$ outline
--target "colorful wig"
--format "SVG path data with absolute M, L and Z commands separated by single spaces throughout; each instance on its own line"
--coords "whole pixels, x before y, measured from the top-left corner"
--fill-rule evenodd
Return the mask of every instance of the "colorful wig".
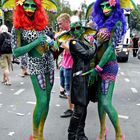
M 120 8 L 120 4 L 119 0 L 116 0 L 116 3 L 114 7 L 113 5 L 113 10 L 111 15 L 107 20 L 103 13 L 101 8 L 100 5 L 103 2 L 108 0 L 96 0 L 96 2 L 94 4 L 93 10 L 92 14 L 93 20 L 97 25 L 97 30 L 101 29 L 102 28 L 106 28 L 110 31 L 111 31 L 117 21 L 121 21 L 123 26 L 123 30 L 122 35 L 126 32 L 126 23 L 123 9 Z
M 48 24 L 48 17 L 43 7 L 42 6 L 41 1 L 39 0 L 34 0 L 35 4 L 36 2 L 37 8 L 34 15 L 34 19 L 32 20 L 31 20 L 26 16 L 24 11 L 23 6 L 19 5 L 16 5 L 16 8 L 14 12 L 13 19 L 13 24 L 17 29 L 22 28 L 28 30 L 34 29 L 40 31 L 38 30 L 43 30 Z M 17 3 L 18 0 L 16 0 Z

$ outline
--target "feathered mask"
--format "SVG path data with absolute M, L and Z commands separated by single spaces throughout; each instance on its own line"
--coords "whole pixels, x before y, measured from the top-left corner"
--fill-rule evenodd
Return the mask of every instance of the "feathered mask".
M 13 2 L 16 0 L 4 0 L 2 2 L 2 8 L 5 9 L 11 9 L 9 10 L 15 9 L 16 5 L 21 5 L 22 6 L 25 0 L 17 0 L 15 1 L 17 2 Z M 48 11 L 53 13 L 57 13 L 57 5 L 55 1 L 53 0 L 41 0 L 41 2 L 44 8 Z
M 76 29 L 77 28 L 75 27 L 79 27 L 82 29 L 77 29 L 78 30 L 84 29 L 85 30 L 81 32 L 81 36 L 84 37 L 84 36 L 93 35 L 94 36 L 97 32 L 97 31 L 89 27 L 82 26 L 81 22 L 79 18 L 80 17 L 74 16 L 72 16 L 71 19 L 71 29 L 69 31 L 65 32 L 58 36 L 58 40 L 59 42 L 63 42 L 73 39 L 73 33 L 72 29 Z
M 120 7 L 124 9 L 137 9 L 137 7 L 133 1 L 134 0 L 120 0 Z M 86 18 L 90 16 L 92 12 L 93 8 L 94 2 L 90 4 L 87 9 L 86 14 Z M 116 5 L 116 1 L 118 0 L 108 0 L 111 6 L 115 6 Z

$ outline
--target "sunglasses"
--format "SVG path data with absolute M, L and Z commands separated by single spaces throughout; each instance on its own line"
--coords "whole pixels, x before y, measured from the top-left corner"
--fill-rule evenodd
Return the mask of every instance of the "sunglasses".
M 102 9 L 110 7 L 110 4 L 108 2 L 107 4 L 101 5 L 100 6 Z
M 80 30 L 81 28 L 81 26 L 77 26 L 73 28 L 72 26 L 71 31 Z
M 38 7 L 34 4 L 30 4 L 26 3 L 22 5 L 25 7 L 29 7 L 34 8 Z

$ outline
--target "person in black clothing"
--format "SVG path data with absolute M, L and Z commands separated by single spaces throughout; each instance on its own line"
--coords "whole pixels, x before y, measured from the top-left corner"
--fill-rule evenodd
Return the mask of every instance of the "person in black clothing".
M 133 57 L 136 57 L 137 55 L 138 48 L 138 44 L 139 38 L 137 34 L 133 37 L 132 42 L 133 40 Z
M 74 109 L 72 117 L 71 117 L 69 126 L 68 131 L 68 140 L 88 140 L 88 139 L 85 135 L 84 131 L 85 123 L 87 112 L 87 106 L 89 102 L 88 85 L 88 75 L 84 76 L 81 76 L 82 73 L 89 70 L 90 64 L 90 60 L 94 57 L 96 50 L 96 48 L 92 46 L 90 46 L 88 42 L 84 38 L 84 36 L 87 32 L 87 30 L 92 32 L 89 33 L 95 34 L 95 30 L 94 30 L 89 27 L 82 27 L 82 25 L 78 18 L 79 17 L 73 16 L 75 17 L 71 17 L 71 29 L 67 32 L 59 36 L 60 42 L 66 37 L 66 39 L 70 39 L 69 45 L 69 49 L 73 59 L 72 76 L 72 78 L 71 83 L 72 81 L 71 88 L 71 101 L 74 105 Z M 62 42 L 62 46 L 65 48 L 66 47 Z

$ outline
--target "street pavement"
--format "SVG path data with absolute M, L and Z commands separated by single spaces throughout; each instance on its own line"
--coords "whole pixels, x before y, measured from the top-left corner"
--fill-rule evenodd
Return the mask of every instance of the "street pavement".
M 0 140 L 29 140 L 29 136 L 32 130 L 32 113 L 35 103 L 35 97 L 31 82 L 29 76 L 23 78 L 19 76 L 20 72 L 20 66 L 15 64 L 13 65 L 14 69 L 11 73 L 12 85 L 10 86 L 6 86 L 0 83 Z M 119 114 L 120 121 L 123 132 L 125 134 L 126 140 L 140 140 L 140 83 L 140 60 L 132 57 L 132 54 L 130 54 L 130 57 L 127 63 L 119 63 L 119 71 L 116 83 L 113 99 L 113 103 L 117 110 Z M 67 140 L 67 131 L 69 123 L 70 118 L 60 118 L 60 114 L 67 109 L 67 100 L 65 99 L 59 98 L 59 70 L 55 70 L 55 83 L 52 91 L 50 104 L 50 108 L 47 120 L 46 121 L 44 130 L 45 140 Z M 95 140 L 99 132 L 99 122 L 97 110 L 97 103 L 93 103 L 91 102 L 88 107 L 88 113 L 87 117 L 85 130 L 86 134 L 90 140 Z M 108 117 L 107 118 L 107 126 L 109 129 L 108 140 L 115 140 L 115 136 L 114 129 Z M 0 70 L 0 78 L 2 78 L 2 73 Z

